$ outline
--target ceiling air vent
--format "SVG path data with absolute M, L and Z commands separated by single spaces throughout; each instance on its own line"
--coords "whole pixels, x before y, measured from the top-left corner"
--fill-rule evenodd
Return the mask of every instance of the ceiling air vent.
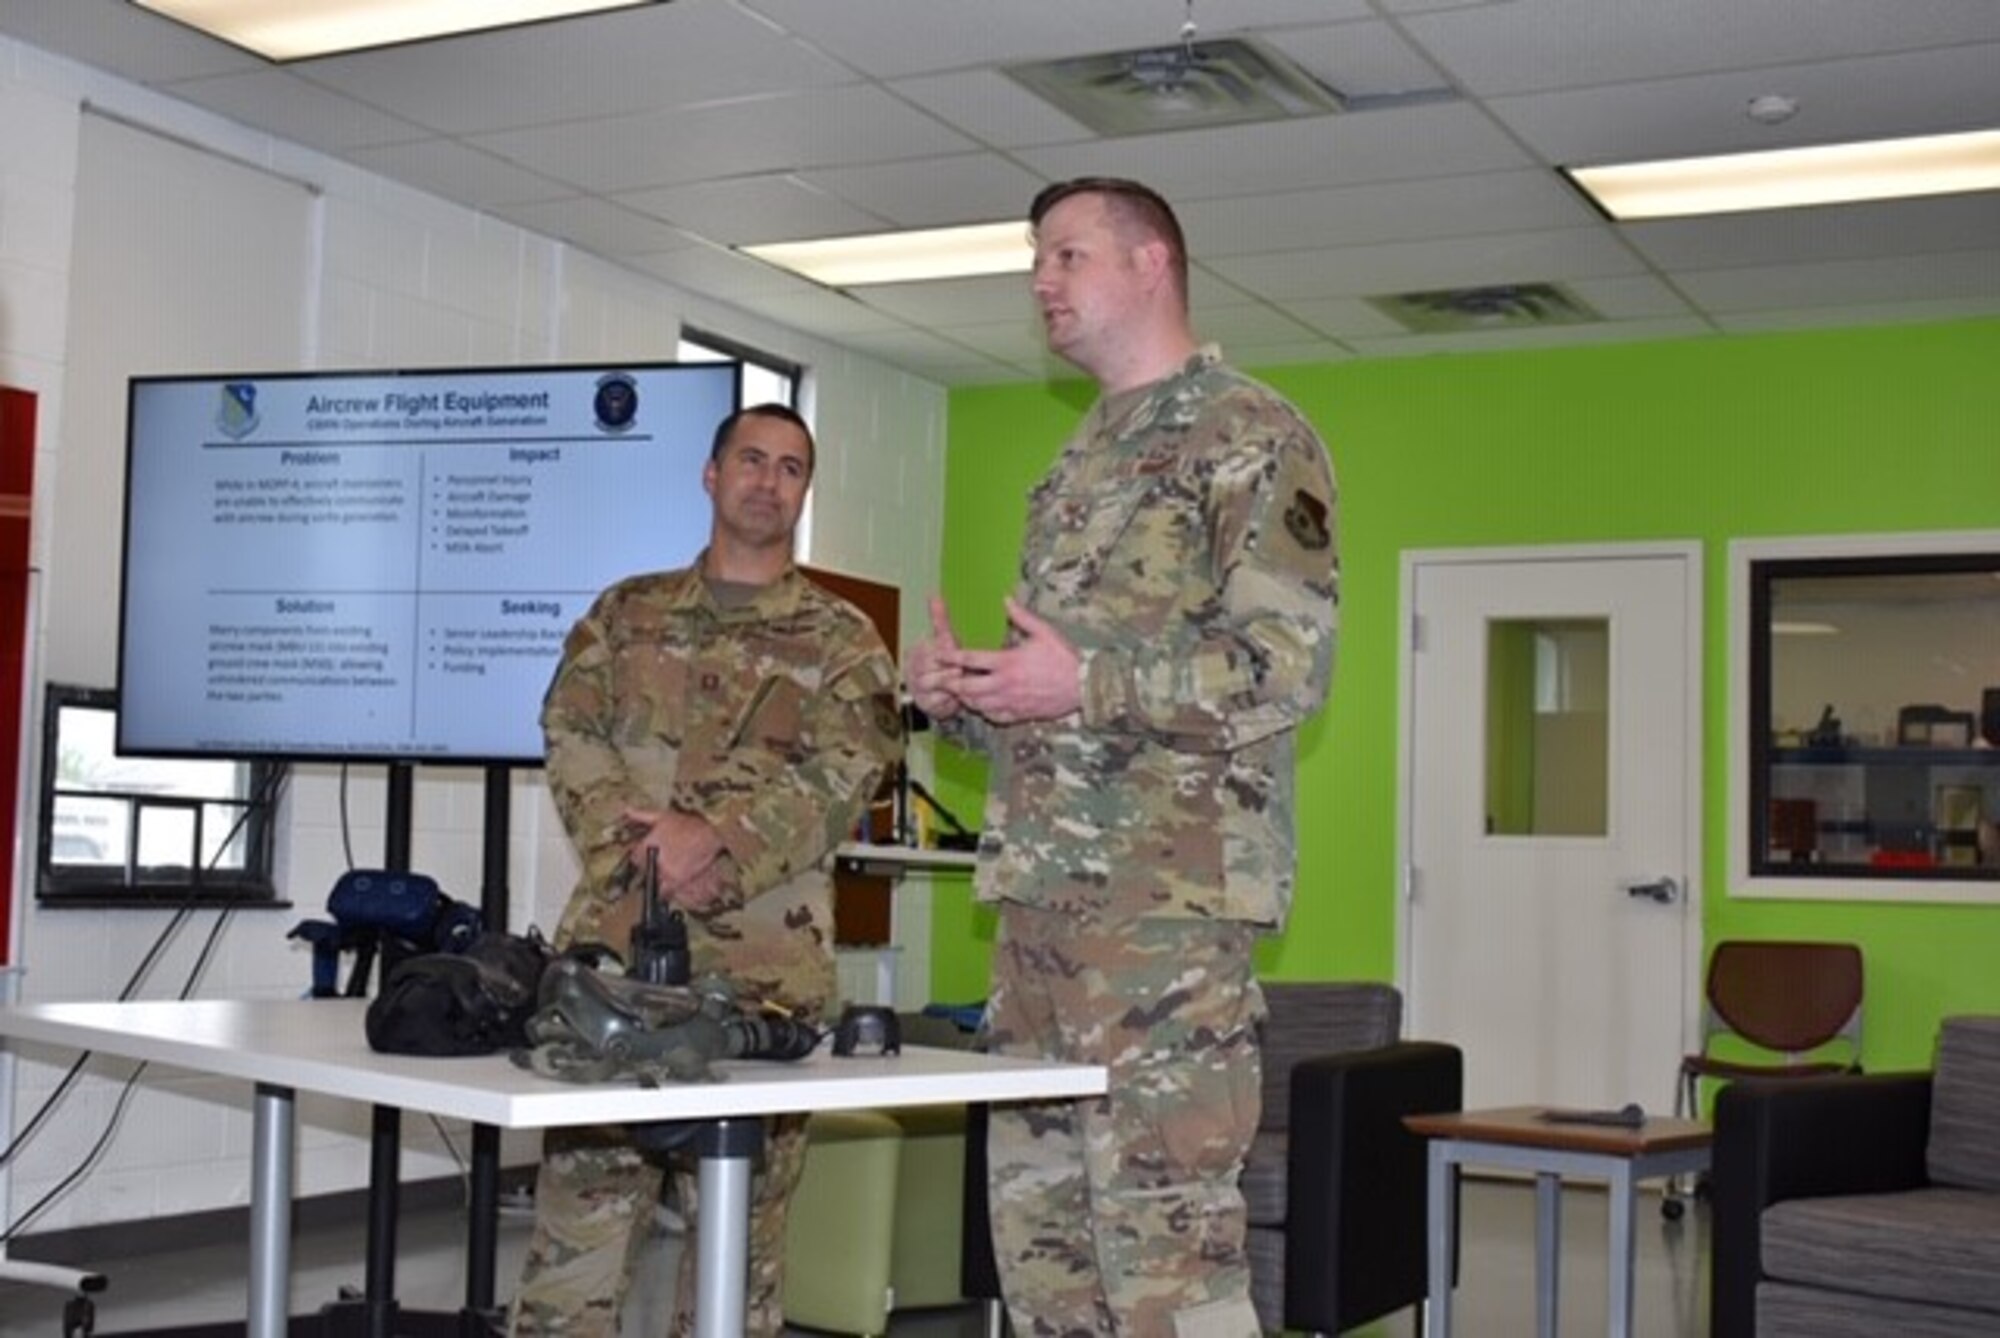
M 1292 62 L 1245 39 L 1222 39 L 1067 58 L 1005 67 L 1005 74 L 1102 135 L 1124 135 L 1315 116 L 1344 110 L 1346 99 Z
M 1556 284 L 1524 283 L 1474 288 L 1407 293 L 1368 298 L 1368 302 L 1415 333 L 1447 333 L 1559 326 L 1600 322 L 1604 318 L 1578 297 Z

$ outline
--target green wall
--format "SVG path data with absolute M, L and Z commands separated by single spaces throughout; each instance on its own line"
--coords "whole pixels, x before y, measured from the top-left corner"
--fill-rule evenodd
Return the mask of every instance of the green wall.
M 2000 907 L 1737 900 L 1726 893 L 1723 808 L 1727 542 L 1736 537 L 2000 527 L 2000 320 L 1571 349 L 1292 366 L 1259 373 L 1298 403 L 1329 442 L 1339 479 L 1343 591 L 1341 641 L 1331 706 L 1306 732 L 1301 758 L 1299 894 L 1287 933 L 1266 943 L 1260 967 L 1272 979 L 1394 978 L 1398 567 L 1404 549 L 1693 538 L 1703 542 L 1707 592 L 1704 667 L 1704 937 L 1834 937 L 1862 943 L 1869 968 L 1867 1061 L 1874 1069 L 1927 1063 L 1937 1018 L 1952 1011 L 2000 1011 Z M 1087 385 L 961 388 L 950 397 L 943 587 L 967 642 L 992 645 L 1001 631 L 1000 600 L 1011 586 L 1026 494 L 1091 398 Z M 984 996 L 992 922 L 959 884 L 942 883 L 934 924 L 934 997 L 961 1000 Z M 968 822 L 978 811 L 983 768 L 939 744 L 940 793 Z

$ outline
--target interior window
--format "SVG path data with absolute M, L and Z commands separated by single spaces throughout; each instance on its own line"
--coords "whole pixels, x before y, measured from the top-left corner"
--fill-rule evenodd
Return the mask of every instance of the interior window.
M 1822 878 L 1832 873 L 1886 880 L 1990 880 L 2000 876 L 2000 580 L 2000 553 L 1970 553 L 1762 561 L 1750 565 L 1751 872 L 1769 878 Z

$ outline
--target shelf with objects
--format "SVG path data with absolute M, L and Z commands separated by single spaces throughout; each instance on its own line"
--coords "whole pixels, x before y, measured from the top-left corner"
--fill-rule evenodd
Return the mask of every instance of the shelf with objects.
M 885 889 L 877 939 L 858 942 L 851 930 L 864 920 L 836 915 L 836 951 L 842 999 L 891 1007 L 922 992 L 929 961 L 905 962 L 903 945 L 929 934 L 929 885 L 936 876 L 961 877 L 971 875 L 976 863 L 977 836 L 900 764 L 890 779 L 893 815 L 886 823 L 872 821 L 866 837 L 836 846 L 832 860 L 837 889 L 875 885 Z M 914 706 L 905 706 L 905 725 L 912 733 L 928 726 Z M 897 893 L 894 911 L 887 905 L 889 889 Z M 914 889 L 907 881 L 916 874 Z
M 1913 540 L 1911 550 L 1763 556 L 1745 564 L 1740 643 L 1747 653 L 1734 662 L 1732 687 L 1743 684 L 1741 802 L 1733 860 L 1750 895 L 1844 895 L 1889 900 L 2000 900 L 2000 534 Z

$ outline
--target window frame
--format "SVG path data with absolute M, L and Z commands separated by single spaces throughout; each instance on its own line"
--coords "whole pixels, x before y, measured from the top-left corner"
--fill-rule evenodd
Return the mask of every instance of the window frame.
M 242 784 L 236 793 L 195 797 L 116 790 L 77 790 L 60 783 L 62 715 L 71 709 L 117 712 L 117 690 L 49 682 L 43 692 L 35 896 L 42 907 L 150 907 L 172 909 L 191 904 L 287 905 L 278 895 L 273 875 L 278 798 L 284 766 L 268 759 L 246 758 L 235 761 Z M 204 812 L 218 808 L 240 815 L 245 828 L 231 844 L 244 849 L 242 868 L 205 868 L 198 865 L 141 867 L 135 857 L 138 826 L 148 813 L 163 814 L 191 809 L 196 813 L 196 849 L 202 848 Z M 64 798 L 109 799 L 126 803 L 132 811 L 131 836 L 122 865 L 66 863 L 55 857 L 58 800 Z
M 1957 572 L 1973 567 L 2000 569 L 2000 531 L 1944 531 L 1927 533 L 1826 536 L 1732 541 L 1729 546 L 1727 773 L 1727 866 L 1730 895 L 1742 899 L 2000 904 L 2000 873 L 1989 867 L 1861 868 L 1848 864 L 1778 867 L 1752 853 L 1767 848 L 1771 833 L 1769 805 L 1774 744 L 1771 735 L 1771 578 L 1868 572 Z
M 717 355 L 716 360 L 735 361 L 759 368 L 783 380 L 788 392 L 784 402 L 788 407 L 798 410 L 800 406 L 806 370 L 803 366 L 722 335 L 693 326 L 682 326 L 678 341 L 683 345 L 693 345 Z M 748 407 L 748 399 L 738 407 Z

